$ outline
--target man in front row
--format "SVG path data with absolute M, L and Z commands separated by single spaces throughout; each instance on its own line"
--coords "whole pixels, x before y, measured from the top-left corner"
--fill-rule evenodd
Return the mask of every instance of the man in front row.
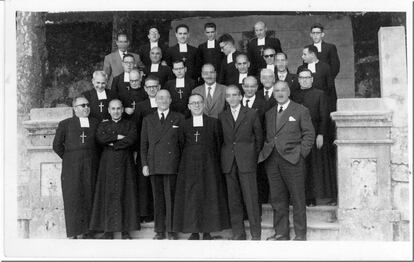
M 306 240 L 306 232 L 307 228 L 306 217 L 305 183 L 304 164 L 304 160 L 311 150 L 315 137 L 315 132 L 311 120 L 309 110 L 303 106 L 289 100 L 290 90 L 287 82 L 279 81 L 275 84 L 273 94 L 278 104 L 270 109 L 266 114 L 266 138 L 265 143 L 259 157 L 258 163 L 266 160 L 265 166 L 270 188 L 270 202 L 274 211 L 273 221 L 274 221 L 275 234 L 267 239 L 270 240 L 289 240 L 289 199 L 290 197 L 293 205 L 293 218 L 295 234 L 294 240 Z
M 142 172 L 144 176 L 150 176 L 152 187 L 154 202 L 154 230 L 156 234 L 153 239 L 166 239 L 166 232 L 168 232 L 168 239 L 177 239 L 177 235 L 173 231 L 173 220 L 174 202 L 176 179 L 184 138 L 183 132 L 184 118 L 182 114 L 170 111 L 169 107 L 171 103 L 170 93 L 166 90 L 160 90 L 156 95 L 157 111 L 145 117 L 143 121 L 141 135 L 141 152 Z
M 226 100 L 230 107 L 219 115 L 219 119 L 221 123 L 223 132 L 223 144 L 221 152 L 221 160 L 222 170 L 225 175 L 227 186 L 228 199 L 232 231 L 233 235 L 231 240 L 246 240 L 246 236 L 243 218 L 243 206 L 245 205 L 249 221 L 250 229 L 252 240 L 261 240 L 261 223 L 259 207 L 256 176 L 257 162 L 257 158 L 263 143 L 263 133 L 258 114 L 255 110 L 240 106 L 242 98 L 240 90 L 237 86 L 231 85 L 226 88 Z
M 95 137 L 96 130 L 99 123 L 97 119 L 89 118 L 90 109 L 88 100 L 84 97 L 75 97 L 72 104 L 75 116 L 64 120 L 59 123 L 53 143 L 53 150 L 62 160 L 62 172 L 61 176 L 66 230 L 67 236 L 74 239 L 81 238 L 94 238 L 89 232 L 89 224 L 97 171 L 98 171 L 99 159 Z

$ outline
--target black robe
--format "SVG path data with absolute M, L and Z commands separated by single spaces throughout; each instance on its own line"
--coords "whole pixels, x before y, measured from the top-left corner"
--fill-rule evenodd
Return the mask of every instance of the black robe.
M 221 63 L 224 56 L 224 55 L 221 51 L 221 49 L 216 39 L 215 42 L 215 47 L 213 48 L 208 48 L 207 43 L 206 41 L 198 46 L 197 61 L 197 68 L 198 72 L 201 72 L 201 69 L 203 65 L 208 63 L 212 64 L 215 68 L 216 72 L 220 72 Z M 204 81 L 201 82 L 197 84 L 200 85 L 204 83 Z
M 118 95 L 114 92 L 108 89 L 103 90 L 107 93 L 106 94 L 107 98 L 102 100 L 98 100 L 97 92 L 95 89 L 91 89 L 82 93 L 82 95 L 86 97 L 89 102 L 90 106 L 90 116 L 97 119 L 101 121 L 105 119 L 110 119 L 110 116 L 108 110 L 108 106 L 109 102 L 113 99 L 118 98 Z
M 171 110 L 177 112 L 181 113 L 187 118 L 191 115 L 190 111 L 188 108 L 188 104 L 189 98 L 193 89 L 194 89 L 196 84 L 194 80 L 190 78 L 186 77 L 185 78 L 184 83 L 184 87 L 177 88 L 176 85 L 176 79 L 168 81 L 165 86 L 165 89 L 169 91 L 170 92 L 172 101 L 170 107 Z
M 249 41 L 247 45 L 247 51 L 251 65 L 251 69 L 254 74 L 258 74 L 258 69 L 261 68 L 266 67 L 266 63 L 263 57 L 263 52 L 266 47 L 272 47 L 276 52 L 277 53 L 282 52 L 281 44 L 279 39 L 277 38 L 273 38 L 265 36 L 265 45 L 261 46 L 257 46 L 257 37 L 254 38 Z
M 225 189 L 224 178 L 220 166 L 220 147 L 222 138 L 218 120 L 213 118 L 203 115 L 203 127 L 193 127 L 193 118 L 186 119 L 184 127 L 185 137 L 185 142 L 176 183 L 175 204 L 174 211 L 173 228 L 175 232 L 195 233 L 198 232 L 213 232 L 222 230 L 230 227 L 229 217 Z M 196 139 L 195 132 L 200 134 Z
M 143 82 L 145 82 L 145 78 L 151 75 L 158 77 L 160 82 L 159 82 L 161 86 L 161 89 L 165 89 L 165 83 L 169 80 L 174 78 L 174 76 L 170 67 L 160 64 L 159 63 L 158 71 L 156 72 L 151 72 L 151 65 L 145 67 L 143 72 L 145 76 L 144 77 Z
M 188 44 L 187 45 L 187 52 L 180 52 L 179 49 L 179 44 L 174 45 L 168 48 L 166 53 L 165 60 L 167 64 L 170 68 L 173 68 L 173 62 L 177 60 L 183 60 L 185 63 L 186 69 L 187 67 L 186 75 L 194 80 L 197 80 L 200 74 L 201 73 L 197 71 L 197 61 L 196 63 L 197 57 L 197 48 Z
M 89 118 L 89 128 L 81 127 L 79 117 L 73 117 L 64 120 L 59 123 L 53 143 L 53 149 L 62 159 L 62 169 L 61 178 L 66 228 L 67 237 L 71 237 L 86 233 L 88 232 L 90 217 L 92 209 L 94 191 L 99 162 L 99 156 L 96 144 L 95 135 L 99 123 L 97 119 Z
M 328 125 L 329 121 L 329 113 L 327 109 L 326 97 L 323 91 L 313 88 L 309 89 L 301 89 L 294 93 L 292 99 L 294 101 L 303 105 L 309 109 L 316 135 L 323 135 L 324 141 L 321 149 L 316 149 L 316 142 L 306 160 L 306 169 L 307 173 L 306 180 L 306 198 L 309 200 L 330 198 L 332 199 L 336 199 L 337 191 L 337 183 L 336 174 L 335 155 L 331 155 L 333 145 L 327 141 L 327 134 L 329 131 Z
M 91 218 L 90 229 L 108 232 L 130 231 L 140 229 L 138 199 L 138 195 L 136 183 L 136 171 L 133 159 L 132 148 L 137 139 L 137 132 L 135 123 L 128 120 L 122 119 L 117 122 L 111 120 L 102 122 L 98 125 L 97 135 L 98 142 L 105 146 L 101 157 Z M 117 141 L 117 134 L 126 136 L 122 139 Z M 109 145 L 113 142 L 113 146 Z
M 148 98 L 148 96 L 143 87 L 136 89 L 131 88 L 125 92 L 122 93 L 119 98 L 122 102 L 124 107 L 133 108 L 134 108 L 134 113 L 130 115 L 128 115 L 124 110 L 124 112 L 123 116 L 127 119 L 129 119 L 133 118 L 133 114 L 134 114 L 138 104 Z

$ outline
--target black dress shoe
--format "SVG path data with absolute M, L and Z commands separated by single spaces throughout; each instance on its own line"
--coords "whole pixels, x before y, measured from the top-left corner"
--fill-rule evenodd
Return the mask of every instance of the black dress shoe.
M 128 232 L 122 232 L 122 237 L 121 235 L 122 239 L 132 239 L 132 238 L 129 234 Z
M 294 236 L 296 237 L 292 240 L 297 241 L 306 241 L 306 236 Z
M 111 232 L 105 232 L 103 235 L 98 238 L 99 239 L 113 239 L 113 233 Z
M 166 238 L 165 233 L 166 232 L 157 232 L 155 236 L 152 238 L 155 240 L 161 240 Z
M 275 234 L 272 236 L 267 238 L 266 240 L 271 240 L 276 241 L 287 240 L 291 239 L 288 236 Z
M 168 232 L 168 239 L 171 240 L 177 240 L 178 238 L 177 233 L 173 232 Z
M 199 233 L 192 233 L 188 239 L 189 240 L 199 240 L 200 238 L 200 237 Z
M 245 234 L 241 234 L 239 235 L 235 235 L 230 239 L 233 240 L 246 240 L 246 235 Z

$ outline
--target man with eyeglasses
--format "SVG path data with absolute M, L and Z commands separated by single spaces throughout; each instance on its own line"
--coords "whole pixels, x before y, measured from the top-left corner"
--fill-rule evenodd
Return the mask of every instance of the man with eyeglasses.
M 120 96 L 124 93 L 128 93 L 130 89 L 130 82 L 129 75 L 132 69 L 134 69 L 135 61 L 134 55 L 128 54 L 124 55 L 122 62 L 123 69 L 122 73 L 114 77 L 111 88 L 111 90 Z
M 225 109 L 225 86 L 220 84 L 216 82 L 216 72 L 214 66 L 211 64 L 205 64 L 202 68 L 201 74 L 204 81 L 204 84 L 197 87 L 192 91 L 192 94 L 198 94 L 204 97 L 204 114 L 210 117 L 217 118 L 219 114 Z
M 202 65 L 209 63 L 215 67 L 217 72 L 220 72 L 220 68 L 223 57 L 223 53 L 222 53 L 218 42 L 216 39 L 217 32 L 216 29 L 216 23 L 209 22 L 204 25 L 204 32 L 207 38 L 207 41 L 203 43 L 198 46 L 198 56 L 197 61 L 198 63 L 197 70 L 201 71 Z
M 218 79 L 217 81 L 221 84 L 225 85 L 226 81 L 227 78 L 231 75 L 237 75 L 238 71 L 236 67 L 235 66 L 236 57 L 240 54 L 240 52 L 236 50 L 235 43 L 233 37 L 229 34 L 225 34 L 221 35 L 218 40 L 219 45 L 224 56 L 221 63 Z
M 156 95 L 157 111 L 146 116 L 143 121 L 141 135 L 141 150 L 142 174 L 150 178 L 153 192 L 154 204 L 154 230 L 156 234 L 153 239 L 159 240 L 167 238 L 171 240 L 178 239 L 177 235 L 173 230 L 173 222 L 174 202 L 176 179 L 181 154 L 184 141 L 183 131 L 184 117 L 182 114 L 170 110 L 171 98 L 168 90 L 159 90 Z
M 293 220 L 295 235 L 294 240 L 306 240 L 307 228 L 306 215 L 304 160 L 311 150 L 315 138 L 315 134 L 310 115 L 309 110 L 305 107 L 294 102 L 289 99 L 290 91 L 287 82 L 279 81 L 275 84 L 273 95 L 278 103 L 266 113 L 266 139 L 258 160 L 259 163 L 265 161 L 265 167 L 269 182 L 270 196 L 270 202 L 274 210 L 273 219 L 275 234 L 266 240 L 290 240 L 289 213 L 289 201 L 291 200 L 293 207 Z
M 263 57 L 263 52 L 265 47 L 272 47 L 277 53 L 282 51 L 281 44 L 278 38 L 272 38 L 267 36 L 267 28 L 264 22 L 260 21 L 254 25 L 254 30 L 256 37 L 250 40 L 247 45 L 247 52 L 251 62 L 252 69 L 252 73 L 257 74 L 260 69 L 265 67 L 266 63 Z
M 107 74 L 103 71 L 95 71 L 93 74 L 92 84 L 93 82 L 94 89 L 89 90 L 82 93 L 82 95 L 86 97 L 90 104 L 90 113 L 91 117 L 95 118 L 100 121 L 107 119 L 111 119 L 108 111 L 108 107 L 109 101 L 118 97 L 116 93 L 109 89 L 106 89 L 107 83 Z
M 74 97 L 72 104 L 75 116 L 59 122 L 53 142 L 53 150 L 62 160 L 62 166 L 61 179 L 66 229 L 67 237 L 76 239 L 81 238 L 93 238 L 93 234 L 89 230 L 89 222 L 91 216 L 96 177 L 99 164 L 99 156 L 95 136 L 99 122 L 97 119 L 90 117 L 90 109 L 88 100 L 84 96 Z
M 172 68 L 172 62 L 178 60 L 182 60 L 186 63 L 187 69 L 187 75 L 194 80 L 197 81 L 199 74 L 196 67 L 197 65 L 196 58 L 197 60 L 197 48 L 193 46 L 188 44 L 189 39 L 190 35 L 190 31 L 188 26 L 184 24 L 179 24 L 181 25 L 176 26 L 175 30 L 176 34 L 175 35 L 177 39 L 177 44 L 167 49 L 166 55 L 165 59 L 169 67 Z
M 309 109 L 315 131 L 316 137 L 315 143 L 310 154 L 306 159 L 306 168 L 307 172 L 306 181 L 306 199 L 308 205 L 332 204 L 336 202 L 336 197 L 337 191 L 336 184 L 335 167 L 334 159 L 331 154 L 331 150 L 332 144 L 325 142 L 328 130 L 329 118 L 329 113 L 327 109 L 326 98 L 324 92 L 318 89 L 312 88 L 313 79 L 311 71 L 307 69 L 303 69 L 299 74 L 300 90 L 293 94 L 292 99 L 296 102 L 303 105 Z
M 100 161 L 93 206 L 90 225 L 90 229 L 105 232 L 99 239 L 114 239 L 114 232 L 121 232 L 122 239 L 131 239 L 130 232 L 135 231 L 140 229 L 136 174 L 132 151 L 137 138 L 137 130 L 134 122 L 122 118 L 123 108 L 122 103 L 118 98 L 110 101 L 108 110 L 112 119 L 100 123 L 97 130 L 96 135 L 98 143 L 104 146 Z
M 127 34 L 123 32 L 117 34 L 116 40 L 117 50 L 105 56 L 104 61 L 103 71 L 108 75 L 108 87 L 112 87 L 113 78 L 118 75 L 124 72 L 124 69 L 122 63 L 123 59 L 126 54 L 131 54 L 134 58 L 134 67 L 143 68 L 143 63 L 142 63 L 139 55 L 128 51 L 129 44 L 130 44 Z
M 189 99 L 188 107 L 191 111 L 192 116 L 185 121 L 183 129 L 185 140 L 177 178 L 175 199 L 174 216 L 174 232 L 191 233 L 188 240 L 199 240 L 202 232 L 202 240 L 211 240 L 218 237 L 213 236 L 209 233 L 220 231 L 230 227 L 230 222 L 226 200 L 225 187 L 220 165 L 220 151 L 222 139 L 220 127 L 218 120 L 207 116 L 203 114 L 204 98 L 197 94 L 192 94 Z
M 160 39 L 160 34 L 158 29 L 155 25 L 151 25 L 148 30 L 148 36 L 149 42 L 139 47 L 139 49 L 138 53 L 145 67 L 147 67 L 151 65 L 150 52 L 154 47 L 158 47 L 161 49 L 161 53 L 165 55 L 167 48 L 168 50 L 168 46 L 161 42 Z M 165 61 L 162 61 L 163 64 L 166 65 Z
M 236 71 L 230 71 L 229 74 L 226 74 L 226 78 L 224 84 L 227 85 L 234 85 L 238 86 L 242 94 L 242 96 L 244 92 L 242 88 L 242 83 L 244 78 L 251 75 L 250 64 L 250 63 L 249 59 L 247 55 L 243 53 L 239 53 L 236 57 L 235 63 Z
M 154 75 L 160 80 L 161 88 L 161 89 L 165 89 L 165 84 L 168 80 L 173 79 L 173 74 L 169 66 L 161 64 L 161 59 L 163 55 L 160 47 L 153 47 L 150 52 L 150 56 L 151 64 L 145 67 L 144 70 L 144 74 L 145 76 Z
M 130 88 L 121 93 L 119 97 L 125 107 L 124 111 L 125 113 L 125 117 L 130 118 L 131 118 L 134 113 L 138 103 L 145 100 L 148 96 L 144 89 L 141 85 L 142 77 L 142 72 L 136 69 L 132 69 L 129 74 L 130 82 L 129 81 Z
M 194 80 L 185 75 L 187 69 L 183 60 L 178 60 L 173 62 L 173 73 L 175 74 L 176 78 L 167 82 L 164 88 L 169 91 L 171 95 L 172 101 L 171 106 L 171 110 L 181 113 L 187 118 L 191 115 L 188 106 L 188 100 L 190 95 L 196 84 Z

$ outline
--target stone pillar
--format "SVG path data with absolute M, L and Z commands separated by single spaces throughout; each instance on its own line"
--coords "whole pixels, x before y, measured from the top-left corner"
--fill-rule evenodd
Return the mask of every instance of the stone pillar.
M 390 157 L 390 147 L 394 144 L 389 134 L 392 126 L 392 112 L 386 109 L 383 101 L 377 97 L 369 99 L 338 99 L 337 111 L 330 114 L 336 123 L 337 129 L 337 139 L 334 143 L 337 145 L 338 163 L 338 204 L 339 240 L 393 240 L 393 226 L 395 222 L 400 220 L 400 213 L 392 208 Z
M 27 131 L 29 135 L 25 138 L 28 142 L 27 149 L 27 158 L 28 171 L 24 181 L 19 181 L 19 187 L 25 188 L 27 194 L 18 200 L 26 202 L 25 208 L 19 207 L 19 213 L 25 216 L 18 218 L 19 226 L 21 230 L 20 236 L 28 238 L 66 238 L 60 175 L 61 173 L 61 159 L 52 151 L 52 144 L 58 122 L 66 118 L 71 117 L 73 113 L 71 107 L 62 107 L 60 108 L 37 108 L 30 110 L 30 120 L 23 122 L 23 126 Z
M 44 82 L 46 59 L 47 56 L 45 42 L 45 23 L 46 13 L 38 12 L 19 12 L 16 13 L 16 36 L 17 70 L 17 99 L 18 161 L 17 191 L 18 207 L 18 232 L 19 236 L 25 238 L 29 236 L 29 231 L 28 224 L 31 216 L 30 207 L 30 193 L 27 182 L 30 177 L 30 170 L 28 165 L 27 144 L 26 138 L 28 134 L 26 130 L 22 127 L 22 122 L 28 118 L 30 108 L 43 107 Z
M 409 181 L 411 178 L 408 165 L 408 111 L 410 107 L 408 105 L 408 89 L 406 47 L 406 40 L 405 29 L 402 25 L 395 27 L 381 27 L 378 33 L 379 43 L 380 80 L 381 86 L 381 96 L 386 106 L 393 114 L 393 120 L 391 130 L 391 137 L 395 142 L 391 147 L 391 165 L 392 193 L 392 208 L 402 211 L 402 221 L 395 224 L 395 240 L 409 240 L 409 224 L 410 216 L 409 189 L 410 191 Z

